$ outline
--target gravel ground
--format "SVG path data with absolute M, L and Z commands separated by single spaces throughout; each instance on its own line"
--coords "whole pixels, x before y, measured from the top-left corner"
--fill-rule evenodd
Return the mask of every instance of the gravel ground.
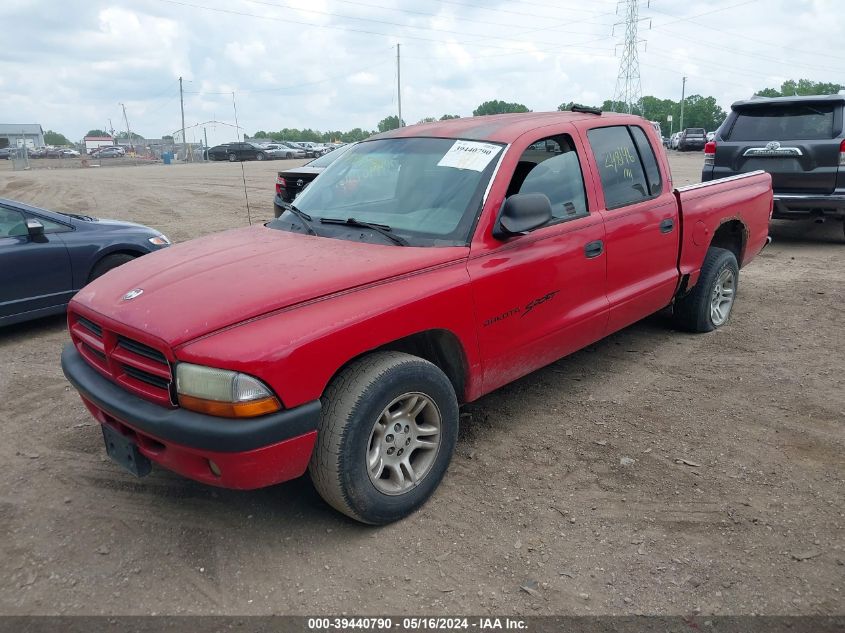
M 60 317 L 0 330 L 0 417 L 7 435 L 0 445 L 0 561 L 0 612 L 7 614 L 338 614 L 342 613 L 655 614 L 843 614 L 845 547 L 843 505 L 845 376 L 845 244 L 840 223 L 774 225 L 774 243 L 741 274 L 741 291 L 730 325 L 713 334 L 694 336 L 671 331 L 663 314 L 650 318 L 465 407 L 457 455 L 441 488 L 424 508 L 406 520 L 384 528 L 363 527 L 335 513 L 320 500 L 307 478 L 249 493 L 212 489 L 161 470 L 142 480 L 134 479 L 106 459 L 99 430 L 61 374 L 58 358 L 67 335 Z M 0 167 L 0 196 L 58 209 L 133 220 L 159 228 L 178 241 L 247 223 L 240 164 L 194 165 L 12 170 Z M 273 172 L 296 161 L 243 164 L 253 222 L 271 218 Z M 697 181 L 702 155 L 671 153 L 676 185 Z

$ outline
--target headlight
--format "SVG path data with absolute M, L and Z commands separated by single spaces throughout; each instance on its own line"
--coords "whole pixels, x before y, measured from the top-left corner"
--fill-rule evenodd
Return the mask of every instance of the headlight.
M 170 240 L 164 235 L 163 234 L 153 237 L 147 239 L 152 244 L 158 246 L 163 246 L 171 244 Z
M 270 389 L 261 381 L 251 376 L 237 372 L 207 367 L 183 362 L 176 365 L 176 389 L 180 406 L 198 412 L 221 417 L 238 418 L 249 418 L 281 410 L 281 404 Z

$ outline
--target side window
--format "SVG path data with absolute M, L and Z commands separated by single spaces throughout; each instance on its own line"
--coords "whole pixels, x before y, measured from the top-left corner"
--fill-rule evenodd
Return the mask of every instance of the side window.
M 27 236 L 28 232 L 23 214 L 18 211 L 10 209 L 4 207 L 0 207 L 0 238 L 9 237 L 14 237 Z
M 520 158 L 507 192 L 507 196 L 519 193 L 543 193 L 548 197 L 552 205 L 553 223 L 588 215 L 584 182 L 579 159 L 571 138 L 566 134 L 538 140 L 527 148 Z
M 641 159 L 644 166 L 651 196 L 655 196 L 662 192 L 662 184 L 660 172 L 655 154 L 651 145 L 644 131 L 639 126 L 631 126 L 631 132 L 635 141 Z
M 638 156 L 637 149 L 626 126 L 614 126 L 588 130 L 588 138 L 597 162 L 604 193 L 606 208 L 612 209 L 641 201 L 650 197 L 642 164 Z
M 67 232 L 72 230 L 72 228 L 64 224 L 45 218 L 39 216 L 35 218 L 43 224 L 44 228 L 44 234 L 51 233 Z

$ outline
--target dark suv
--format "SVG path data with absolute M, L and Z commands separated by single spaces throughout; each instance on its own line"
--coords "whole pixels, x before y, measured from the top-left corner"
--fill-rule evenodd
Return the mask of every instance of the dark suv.
M 706 131 L 702 128 L 686 128 L 681 133 L 678 144 L 678 151 L 701 150 L 704 148 L 706 140 Z
M 793 219 L 834 217 L 845 218 L 845 134 L 843 130 L 843 110 L 845 95 L 758 98 L 733 103 L 731 112 L 716 134 L 714 141 L 707 142 L 702 180 L 707 181 L 756 170 L 763 170 L 771 173 L 774 192 L 774 218 Z

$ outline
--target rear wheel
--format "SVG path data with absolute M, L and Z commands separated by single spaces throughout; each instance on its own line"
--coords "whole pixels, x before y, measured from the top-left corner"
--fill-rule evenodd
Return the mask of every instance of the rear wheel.
M 444 476 L 456 444 L 458 428 L 458 406 L 454 389 L 445 374 L 433 364 L 418 357 L 396 352 L 378 352 L 353 362 L 334 379 L 324 394 L 322 415 L 317 441 L 309 468 L 314 485 L 325 501 L 341 512 L 361 522 L 372 524 L 385 524 L 403 518 L 421 506 L 435 490 Z
M 119 253 L 117 254 L 109 255 L 99 261 L 93 268 L 88 279 L 89 283 L 95 279 L 103 275 L 113 269 L 135 259 L 135 256 L 128 254 Z
M 735 255 L 726 249 L 711 247 L 707 252 L 698 282 L 687 295 L 675 301 L 673 315 L 676 326 L 680 329 L 691 332 L 708 332 L 720 327 L 728 321 L 737 294 L 739 269 Z
M 286 159 L 290 159 L 292 158 L 292 154 L 290 153 L 286 153 L 285 157 Z

